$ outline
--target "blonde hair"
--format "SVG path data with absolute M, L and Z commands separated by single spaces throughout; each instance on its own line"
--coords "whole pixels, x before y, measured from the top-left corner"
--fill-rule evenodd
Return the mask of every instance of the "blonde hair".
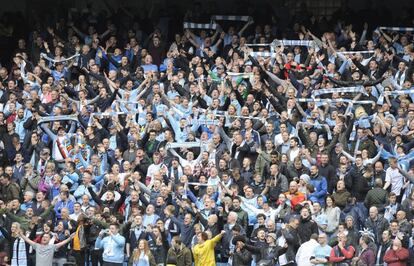
M 200 224 L 199 223 L 195 223 L 197 224 L 194 224 L 193 228 L 195 229 L 193 230 L 197 230 L 197 229 L 201 231 L 202 231 L 202 228 Z
M 16 227 L 17 232 L 19 232 L 21 230 L 21 226 L 18 222 L 14 222 L 13 221 L 12 226 L 15 225 Z M 18 236 L 20 234 L 18 233 L 13 233 L 12 235 Z
M 143 239 L 139 241 L 139 242 L 143 241 L 144 245 L 144 254 L 148 256 L 148 258 L 151 254 L 151 251 L 149 247 L 148 241 Z M 132 257 L 134 262 L 139 260 L 140 254 L 141 252 L 139 248 L 139 244 L 138 242 L 138 247 L 135 249 L 134 249 Z
M 355 111 L 355 115 L 356 119 L 358 119 L 362 117 L 367 115 L 365 109 L 361 106 L 360 106 L 356 108 Z

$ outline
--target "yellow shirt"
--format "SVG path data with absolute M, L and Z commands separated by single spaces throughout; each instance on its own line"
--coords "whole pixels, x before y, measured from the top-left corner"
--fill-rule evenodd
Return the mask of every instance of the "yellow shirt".
M 79 234 L 80 226 L 78 226 L 74 237 L 73 240 L 73 250 L 78 251 L 82 250 L 81 249 L 80 245 L 80 241 Z
M 197 244 L 193 247 L 193 251 L 194 259 L 195 266 L 216 266 L 214 249 L 217 242 L 221 239 L 222 235 L 218 233 L 218 235 L 211 239 L 206 241 L 202 244 Z

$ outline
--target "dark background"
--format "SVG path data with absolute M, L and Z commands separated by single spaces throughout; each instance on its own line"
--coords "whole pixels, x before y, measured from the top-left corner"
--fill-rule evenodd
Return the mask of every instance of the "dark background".
M 344 24 L 352 24 L 357 31 L 361 29 L 364 22 L 368 22 L 371 30 L 377 26 L 414 26 L 413 10 L 414 0 L 381 0 L 377 1 L 357 0 L 299 0 L 295 1 L 281 0 L 213 0 L 194 1 L 190 0 L 116 0 L 96 1 L 74 0 L 0 0 L 0 62 L 6 61 L 16 46 L 18 38 L 25 38 L 28 44 L 31 31 L 44 29 L 48 25 L 52 25 L 61 18 L 67 19 L 68 9 L 75 8 L 79 11 L 86 10 L 93 11 L 99 19 L 96 28 L 101 31 L 105 30 L 108 19 L 121 27 L 128 27 L 134 22 L 138 22 L 143 30 L 153 31 L 154 26 L 167 26 L 169 30 L 168 37 L 172 38 L 174 32 L 181 32 L 184 17 L 190 15 L 194 18 L 191 22 L 208 22 L 210 15 L 218 14 L 237 15 L 248 15 L 253 16 L 256 24 L 274 24 L 282 31 L 293 28 L 296 23 L 301 23 L 312 29 L 311 22 L 314 16 L 317 25 L 316 34 L 333 29 L 339 20 Z M 80 28 L 88 26 L 79 18 L 74 23 Z M 125 10 L 130 14 L 127 16 Z

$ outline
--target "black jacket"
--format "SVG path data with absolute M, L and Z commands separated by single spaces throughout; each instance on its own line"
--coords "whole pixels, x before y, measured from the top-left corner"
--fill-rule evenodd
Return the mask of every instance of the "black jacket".
M 116 213 L 123 203 L 124 203 L 126 196 L 125 192 L 123 192 L 122 190 L 120 199 L 116 201 L 114 200 L 101 200 L 101 199 L 93 190 L 91 186 L 87 188 L 92 197 L 95 202 L 102 208 L 108 207 L 110 210 L 112 214 Z
M 235 266 L 250 266 L 251 264 L 252 259 L 252 255 L 248 249 L 246 248 L 244 248 L 240 250 L 240 252 L 235 251 L 233 256 L 233 260 L 232 265 Z
M 298 231 L 300 229 L 287 228 L 281 230 L 277 233 L 277 237 L 283 236 L 286 240 L 286 242 L 288 245 L 287 250 L 285 250 L 281 251 L 281 254 L 286 253 L 286 258 L 288 262 L 293 261 L 295 261 L 296 255 L 296 253 L 300 246 L 304 241 L 302 243 Z
M 257 261 L 264 260 L 268 260 L 273 261 L 273 263 L 269 265 L 274 265 L 277 260 L 278 257 L 283 254 L 286 253 L 287 249 L 279 246 L 269 246 L 262 248 L 249 245 L 246 245 L 246 249 L 252 252 L 253 253 L 260 255 L 260 260 L 258 259 Z
M 298 233 L 300 237 L 301 243 L 303 243 L 310 240 L 311 235 L 314 234 L 318 234 L 318 227 L 316 223 L 309 217 L 307 219 L 303 219 L 301 216 L 299 227 L 298 229 Z
M 337 182 L 336 171 L 334 167 L 330 164 L 329 163 L 326 165 L 321 165 L 318 167 L 319 171 L 319 175 L 323 176 L 327 179 L 328 187 L 328 191 L 331 195 L 332 194 Z

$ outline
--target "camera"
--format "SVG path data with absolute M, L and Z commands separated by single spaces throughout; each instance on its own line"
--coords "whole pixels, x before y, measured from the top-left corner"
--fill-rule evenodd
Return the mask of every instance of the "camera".
M 105 237 L 109 235 L 110 234 L 110 230 L 108 229 L 104 229 L 106 230 L 102 230 L 100 233 L 101 236 L 102 234 L 102 237 Z

